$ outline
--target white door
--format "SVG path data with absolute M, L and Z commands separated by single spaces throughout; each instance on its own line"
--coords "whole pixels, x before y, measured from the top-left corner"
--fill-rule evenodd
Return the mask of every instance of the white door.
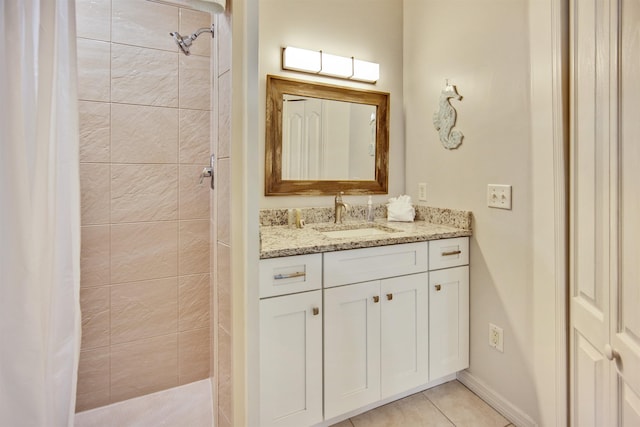
M 422 273 L 386 279 L 381 282 L 381 397 L 385 398 L 406 390 L 425 384 L 428 380 L 428 348 L 429 344 L 428 317 L 428 273 Z
M 324 358 L 325 420 L 333 417 L 376 401 L 380 398 L 380 281 L 374 281 L 325 289 L 324 294 Z
M 570 333 L 571 417 L 573 426 L 640 426 L 640 259 L 639 195 L 640 171 L 640 130 L 638 113 L 640 109 L 640 64 L 640 36 L 637 30 L 640 22 L 640 6 L 636 0 L 572 0 L 571 5 L 571 175 L 570 295 L 571 329 Z
M 282 138 L 282 176 L 283 180 L 302 179 L 321 179 L 324 160 L 324 146 L 323 125 L 322 100 L 313 98 L 297 97 L 289 96 L 284 101 L 283 109 Z
M 264 299 L 259 302 L 260 312 L 260 418 L 261 426 L 296 427 L 315 424 L 322 421 L 322 298 L 321 290 Z

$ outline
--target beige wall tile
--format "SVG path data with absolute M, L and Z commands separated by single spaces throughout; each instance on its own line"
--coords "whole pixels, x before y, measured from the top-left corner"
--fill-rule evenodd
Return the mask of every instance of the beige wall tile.
M 111 289 L 111 344 L 117 344 L 161 335 L 165 335 L 177 332 L 178 306 L 178 281 L 176 277 L 115 285 Z
M 80 354 L 78 374 L 76 412 L 82 411 L 105 405 L 110 402 L 109 384 L 110 372 L 110 364 L 109 347 L 91 350 L 81 351 Z
M 79 101 L 78 105 L 79 111 L 80 162 L 110 162 L 110 112 L 111 108 L 110 103 L 83 101 Z
M 113 283 L 118 283 L 167 277 L 177 275 L 178 231 L 177 222 L 154 222 L 152 223 L 123 224 L 111 225 L 111 278 Z
M 204 110 L 211 110 L 211 101 L 210 97 L 211 91 L 211 83 L 210 60 L 208 57 L 180 55 L 179 64 L 180 62 L 179 99 L 180 108 L 184 108 Z
M 81 347 L 83 350 L 106 346 L 110 345 L 110 290 L 109 286 L 100 286 L 102 287 L 85 288 L 81 289 L 80 298 L 80 302 L 82 309 L 82 343 Z
M 215 425 L 219 427 L 233 427 L 233 424 L 227 418 L 224 414 L 220 414 L 218 420 Z
M 188 35 L 193 33 L 200 28 L 207 28 L 211 27 L 211 13 L 180 8 L 180 16 L 179 31 L 182 36 Z M 210 56 L 212 35 L 208 33 L 202 33 L 190 47 L 190 54 L 195 55 Z
M 96 226 L 81 226 L 81 288 L 110 284 L 110 225 L 98 225 Z
M 217 207 L 218 229 L 218 241 L 230 245 L 230 198 L 230 189 L 231 185 L 230 180 L 230 158 L 224 158 L 217 161 L 218 166 L 217 183 L 216 188 L 218 192 Z
M 181 109 L 179 115 L 179 159 L 180 163 L 201 164 L 208 164 L 210 151 L 211 137 L 211 128 L 210 111 L 192 110 Z
M 106 42 L 79 38 L 77 42 L 78 84 L 78 95 L 80 100 L 89 100 L 110 102 L 110 43 Z
M 178 165 L 125 165 L 113 164 L 111 168 L 111 219 L 112 223 L 163 220 L 173 220 L 178 218 Z
M 81 163 L 80 168 L 81 198 L 81 219 L 82 225 L 101 224 L 105 224 L 110 222 L 109 208 L 110 190 L 110 182 L 109 178 L 110 172 L 110 164 L 86 163 Z
M 231 15 L 228 8 L 224 15 L 217 15 L 217 31 L 216 38 L 218 45 L 218 75 L 225 73 L 231 69 Z
M 172 107 L 178 107 L 178 53 L 169 52 L 152 49 L 129 46 L 113 43 L 111 51 L 111 68 L 112 98 L 113 102 Z
M 110 41 L 111 11 L 111 0 L 76 0 L 76 14 L 77 36 L 85 38 L 107 41 Z
M 208 219 L 210 215 L 209 200 L 211 192 L 210 185 L 210 178 L 206 178 L 200 184 L 201 175 L 205 165 L 180 165 L 179 170 L 179 219 Z
M 231 337 L 226 331 L 219 329 L 218 336 L 218 396 L 218 404 L 220 415 L 224 416 L 229 420 L 232 416 L 232 395 L 233 391 L 232 382 L 232 376 L 233 362 Z
M 177 163 L 178 141 L 178 110 L 172 108 L 119 104 L 112 104 L 112 117 L 111 158 L 113 163 Z
M 232 303 L 231 286 L 231 260 L 230 255 L 231 251 L 230 247 L 224 244 L 218 243 L 216 247 L 217 249 L 217 284 L 218 306 L 218 318 L 219 326 L 227 332 L 231 332 L 231 307 Z
M 210 318 L 210 274 L 197 274 L 199 275 L 179 276 L 179 322 L 178 331 L 183 331 L 204 328 L 208 329 Z
M 177 333 L 111 346 L 111 401 L 116 402 L 162 390 L 178 385 L 177 340 Z
M 183 275 L 201 273 L 208 273 L 210 269 L 209 260 L 210 256 L 209 249 L 210 236 L 209 235 L 209 220 L 195 220 L 191 221 L 179 221 L 179 274 Z
M 219 77 L 218 112 L 218 120 L 219 120 L 217 132 L 218 132 L 218 156 L 221 158 L 230 157 L 231 137 L 231 105 L 232 101 L 231 84 L 231 73 L 229 72 Z
M 119 43 L 157 49 L 176 51 L 176 45 L 168 32 L 173 31 L 178 31 L 178 8 L 172 6 L 140 0 L 112 0 L 112 41 Z
M 179 384 L 185 384 L 209 377 L 209 368 L 210 346 L 209 328 L 204 328 L 193 330 L 179 333 Z

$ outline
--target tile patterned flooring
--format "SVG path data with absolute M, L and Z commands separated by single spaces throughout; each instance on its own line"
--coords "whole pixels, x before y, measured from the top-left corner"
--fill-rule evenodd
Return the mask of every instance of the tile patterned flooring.
M 510 422 L 458 381 L 455 380 L 407 397 L 364 413 L 336 424 L 332 427 L 495 427 L 514 427 Z

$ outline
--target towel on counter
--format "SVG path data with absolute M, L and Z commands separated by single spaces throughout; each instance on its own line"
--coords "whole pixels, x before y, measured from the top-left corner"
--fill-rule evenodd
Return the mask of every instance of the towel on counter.
M 412 203 L 410 195 L 402 195 L 396 198 L 389 198 L 387 206 L 387 217 L 388 221 L 405 222 L 413 222 L 415 217 L 415 209 Z

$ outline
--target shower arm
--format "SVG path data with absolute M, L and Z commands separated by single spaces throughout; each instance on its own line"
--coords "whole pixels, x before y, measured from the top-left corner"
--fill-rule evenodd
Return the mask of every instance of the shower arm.
M 205 32 L 209 32 L 211 33 L 211 37 L 214 38 L 214 26 L 212 23 L 211 27 L 207 28 L 208 27 L 201 28 L 197 30 L 192 34 L 188 37 L 190 37 L 192 41 L 194 40 L 200 35 Z

